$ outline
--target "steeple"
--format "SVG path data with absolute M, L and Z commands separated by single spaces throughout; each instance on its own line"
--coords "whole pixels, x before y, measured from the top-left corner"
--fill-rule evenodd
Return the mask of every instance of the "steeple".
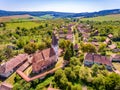
M 57 36 L 56 35 L 56 31 L 54 31 L 52 35 L 52 42 L 51 46 L 54 50 L 58 58 L 58 40 L 59 40 Z
M 54 46 L 58 45 L 58 37 L 56 36 L 56 32 L 54 31 L 52 35 L 52 46 Z

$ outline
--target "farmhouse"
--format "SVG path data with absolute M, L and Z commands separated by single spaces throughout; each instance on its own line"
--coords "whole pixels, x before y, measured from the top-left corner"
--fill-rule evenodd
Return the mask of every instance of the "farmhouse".
M 87 53 L 85 56 L 84 61 L 84 65 L 87 66 L 92 66 L 93 64 L 104 65 L 105 65 L 108 70 L 112 70 L 112 64 L 110 60 L 110 58 L 108 58 L 108 57 L 97 54 L 93 53 Z
M 23 64 L 27 61 L 28 55 L 29 54 L 18 54 L 20 55 L 16 56 L 8 61 L 9 62 L 6 62 L 0 65 L 0 76 L 3 77 L 8 77 L 9 76 L 17 69 Z
M 107 39 L 103 42 L 108 45 L 111 44 L 111 40 L 109 38 L 105 38 Z
M 66 39 L 72 42 L 73 42 L 73 35 L 74 37 L 72 30 L 68 30 L 68 32 L 66 36 Z
M 55 35 L 55 33 L 53 33 L 52 39 L 52 43 L 51 48 L 45 49 L 41 51 L 37 51 L 33 56 L 32 63 L 32 69 L 34 73 L 38 73 L 41 72 L 46 69 L 52 66 L 55 66 L 53 65 L 57 62 L 58 58 L 58 39 Z
M 111 34 L 108 35 L 109 38 L 113 38 L 113 35 Z
M 116 44 L 112 44 L 107 46 L 112 50 L 117 48 L 117 45 Z
M 116 54 L 118 55 L 112 55 L 111 58 L 112 62 L 120 62 L 120 54 Z
M 59 33 L 59 38 L 61 38 L 65 39 L 65 35 L 66 36 L 64 32 L 62 31 L 64 30 L 60 30 Z

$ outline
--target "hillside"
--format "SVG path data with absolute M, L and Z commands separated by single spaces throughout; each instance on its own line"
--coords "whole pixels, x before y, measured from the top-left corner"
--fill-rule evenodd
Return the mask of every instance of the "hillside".
M 120 14 L 120 9 L 113 9 L 111 10 L 104 10 L 96 12 L 91 12 L 77 13 L 73 13 L 61 12 L 47 11 L 8 11 L 0 10 L 0 16 L 5 16 L 18 15 L 22 15 L 27 14 L 32 16 L 36 16 L 40 17 L 41 16 L 50 15 L 51 17 L 60 18 L 69 18 L 84 17 L 89 17 L 100 16 L 114 14 Z
M 120 14 L 114 14 L 112 15 L 101 16 L 90 18 L 83 18 L 80 20 L 84 20 L 87 21 L 85 20 L 94 21 L 120 21 Z
M 6 22 L 11 20 L 20 19 L 33 19 L 33 17 L 29 15 L 25 14 L 27 15 L 19 15 L 7 16 L 0 17 L 0 22 Z

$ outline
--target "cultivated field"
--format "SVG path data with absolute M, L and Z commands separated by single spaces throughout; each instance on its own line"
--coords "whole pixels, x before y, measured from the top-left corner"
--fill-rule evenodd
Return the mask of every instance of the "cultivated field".
M 6 22 L 10 21 L 14 19 L 28 19 L 33 17 L 29 15 L 15 15 L 13 16 L 6 16 L 0 17 L 0 22 Z

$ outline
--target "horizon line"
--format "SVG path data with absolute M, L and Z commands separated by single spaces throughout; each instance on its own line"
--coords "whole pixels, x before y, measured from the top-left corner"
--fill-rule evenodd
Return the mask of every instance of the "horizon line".
M 0 9 L 2 11 L 17 12 L 61 12 L 62 14 L 62 11 L 55 11 L 53 10 L 54 11 L 50 10 L 46 10 L 42 11 L 38 10 L 30 10 L 32 11 L 28 10 L 4 10 Z M 119 9 L 120 11 L 120 8 L 116 8 L 112 9 L 105 9 L 92 11 L 84 12 L 75 12 L 63 11 L 63 13 L 89 13 L 102 11 L 107 10 L 112 10 Z

